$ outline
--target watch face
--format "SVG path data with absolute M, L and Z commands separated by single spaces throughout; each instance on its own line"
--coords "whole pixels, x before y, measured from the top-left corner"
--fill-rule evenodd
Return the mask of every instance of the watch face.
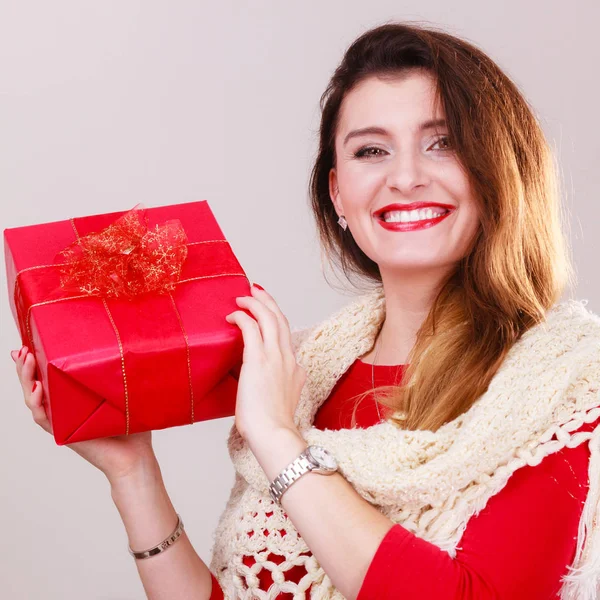
M 335 459 L 325 448 L 318 446 L 312 446 L 310 449 L 310 453 L 319 464 L 324 467 L 328 469 L 336 469 L 338 465 Z

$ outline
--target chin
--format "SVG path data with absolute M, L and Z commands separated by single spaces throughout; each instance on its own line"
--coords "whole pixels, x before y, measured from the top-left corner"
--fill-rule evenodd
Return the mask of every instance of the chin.
M 448 263 L 415 261 L 400 261 L 398 262 L 382 262 L 378 263 L 382 269 L 397 272 L 414 273 L 432 271 L 437 271 L 448 268 Z
M 442 252 L 427 256 L 419 255 L 415 256 L 412 251 L 410 256 L 405 255 L 386 258 L 379 256 L 373 260 L 380 266 L 380 269 L 389 271 L 410 273 L 431 271 L 436 272 L 447 270 L 457 263 L 457 261 L 451 260 L 447 252 Z

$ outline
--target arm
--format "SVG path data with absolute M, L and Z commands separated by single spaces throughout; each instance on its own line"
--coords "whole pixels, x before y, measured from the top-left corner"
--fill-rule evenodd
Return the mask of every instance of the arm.
M 111 482 L 111 495 L 125 526 L 130 546 L 133 550 L 140 551 L 155 546 L 172 533 L 177 522 L 176 512 L 166 491 L 158 462 L 152 461 L 134 473 Z M 126 554 L 135 563 L 147 596 L 149 600 L 216 600 L 219 596 L 220 588 L 211 596 L 212 581 L 211 572 L 194 550 L 184 530 L 180 538 L 167 551 L 146 559 L 137 560 Z
M 363 499 L 340 473 L 325 476 L 313 473 L 308 473 L 296 481 L 282 496 L 281 505 L 322 567 L 338 590 L 349 600 L 355 599 L 371 562 L 381 542 L 394 523 Z M 255 435 L 249 443 L 251 449 L 270 481 L 308 446 L 298 432 L 287 429 L 266 432 L 262 435 Z
M 362 498 L 339 473 L 329 476 L 307 474 L 294 483 L 282 497 L 282 506 L 335 586 L 349 599 L 370 600 L 433 598 L 437 600 L 474 599 L 494 599 L 529 600 L 550 598 L 558 591 L 560 578 L 572 560 L 580 515 L 585 500 L 589 451 L 586 443 L 574 448 L 566 448 L 547 457 L 536 467 L 524 467 L 516 472 L 502 491 L 491 498 L 483 511 L 471 519 L 460 543 L 456 559 L 386 518 Z M 265 437 L 252 448 L 270 481 L 307 445 L 297 432 L 286 431 Z M 590 430 L 600 422 L 582 426 L 581 431 Z
M 470 520 L 458 547 L 456 559 L 452 559 L 447 553 L 407 531 L 399 525 L 395 525 L 378 549 L 359 594 L 359 600 L 432 597 L 441 600 L 460 598 L 475 599 L 544 600 L 557 597 L 561 585 L 560 579 L 574 558 L 579 520 L 586 497 L 590 451 L 585 442 L 576 448 L 566 448 L 546 457 L 536 467 L 526 466 L 516 471 L 503 489 L 489 500 L 485 508 Z M 582 426 L 579 431 L 591 431 L 599 422 Z
M 250 296 L 236 297 L 237 306 L 252 312 L 252 317 L 244 310 L 238 310 L 226 316 L 226 320 L 241 329 L 244 341 L 244 357 L 237 388 L 235 423 L 236 430 L 246 442 L 270 481 L 308 445 L 294 426 L 294 416 L 306 374 L 294 358 L 302 341 L 311 329 L 290 331 L 288 322 L 270 295 L 253 285 Z M 282 497 L 282 505 L 311 550 L 337 588 L 349 599 L 356 598 L 361 583 L 379 544 L 393 523 L 362 498 L 339 472 L 329 476 L 310 473 L 295 483 Z
M 166 492 L 158 463 L 152 449 L 151 431 L 125 436 L 87 440 L 66 445 L 102 472 L 110 483 L 112 497 L 125 525 L 130 545 L 135 550 L 145 550 L 158 544 L 173 532 L 177 519 L 175 511 Z M 184 531 L 173 546 L 163 553 L 135 562 L 148 598 L 155 600 L 177 597 L 183 600 L 221 600 L 220 588 L 207 567 L 194 551 Z M 41 384 L 35 380 L 36 366 L 34 357 L 24 345 L 19 352 L 12 351 L 11 356 L 15 362 L 27 406 L 31 411 L 35 422 L 47 432 L 51 434 L 53 430 L 45 410 Z

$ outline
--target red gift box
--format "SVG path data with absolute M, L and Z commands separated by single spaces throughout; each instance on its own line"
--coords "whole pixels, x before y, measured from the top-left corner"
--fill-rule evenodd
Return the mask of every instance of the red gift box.
M 70 255 L 74 265 L 80 264 L 82 243 L 114 229 L 108 228 L 139 210 L 103 214 L 4 230 L 5 256 L 11 309 L 19 328 L 23 344 L 34 351 L 38 369 L 36 378 L 42 382 L 46 410 L 57 445 L 92 439 L 166 428 L 234 415 L 238 373 L 242 363 L 243 339 L 238 327 L 225 321 L 225 315 L 239 309 L 234 298 L 250 294 L 250 282 L 224 236 L 206 200 L 168 206 L 141 209 L 150 232 L 176 223 L 185 234 L 180 249 L 185 255 L 179 274 L 165 269 L 165 290 L 114 296 L 93 282 L 85 286 L 56 258 Z M 138 269 L 150 276 L 161 264 L 163 257 L 155 252 L 151 263 L 138 262 Z M 125 271 L 113 270 L 108 281 L 118 281 Z M 122 247 L 118 261 L 132 249 Z

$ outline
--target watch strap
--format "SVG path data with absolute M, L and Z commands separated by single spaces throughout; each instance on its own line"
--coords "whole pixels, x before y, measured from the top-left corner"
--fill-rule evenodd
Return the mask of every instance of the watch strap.
M 308 459 L 308 447 L 285 468 L 281 472 L 273 481 L 270 485 L 269 490 L 271 496 L 274 501 L 279 504 L 282 495 L 289 487 L 303 475 L 313 470 L 318 466 Z

